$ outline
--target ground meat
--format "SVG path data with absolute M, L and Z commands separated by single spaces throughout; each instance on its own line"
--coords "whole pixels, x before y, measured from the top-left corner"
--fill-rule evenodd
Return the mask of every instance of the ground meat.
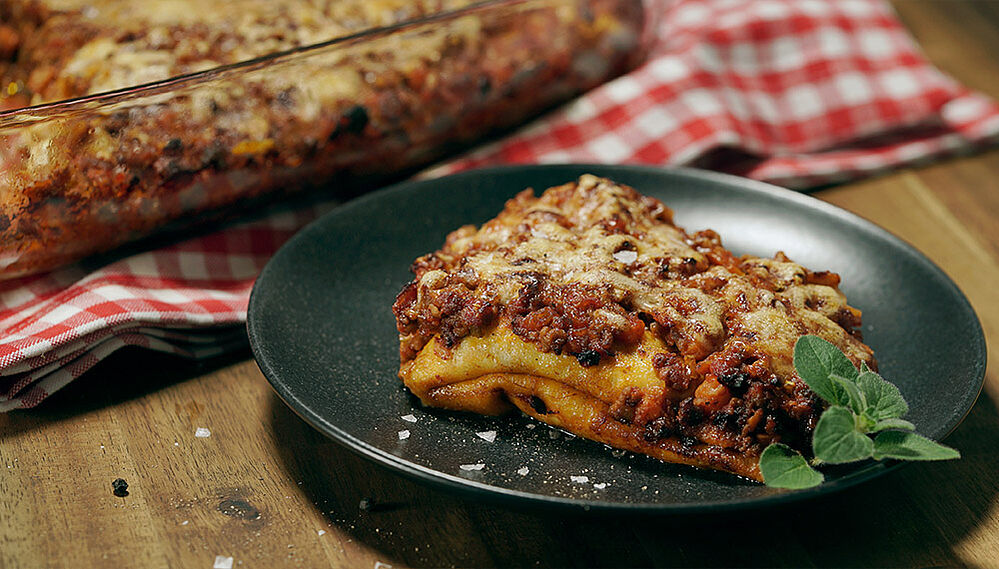
M 414 282 L 406 286 L 397 296 L 393 309 L 396 316 L 397 328 L 401 334 L 415 336 L 421 340 L 420 347 L 436 334 L 439 334 L 444 347 L 453 347 L 465 336 L 488 327 L 496 315 L 496 304 L 487 291 L 477 294 L 477 287 L 470 287 L 459 277 L 447 276 L 433 288 L 423 287 Z
M 510 319 L 512 331 L 526 340 L 538 344 L 542 350 L 559 354 L 563 351 L 575 356 L 585 366 L 597 365 L 601 356 L 612 356 L 614 345 L 631 346 L 638 343 L 646 326 L 637 315 L 630 314 L 614 301 L 608 290 L 579 285 L 562 287 L 550 286 L 548 280 L 542 275 L 525 275 L 526 281 L 517 299 L 506 306 L 504 313 Z M 618 319 L 610 320 L 601 316 L 598 311 L 615 315 Z
M 699 377 L 691 366 L 691 362 L 677 354 L 671 353 L 658 353 L 653 356 L 653 365 L 658 375 L 670 389 L 681 392 L 686 390 L 693 386 L 695 382 L 699 380 Z
M 637 406 L 642 402 L 643 395 L 640 390 L 632 386 L 626 389 L 616 401 L 610 406 L 608 414 L 617 421 L 628 424 L 634 421 Z

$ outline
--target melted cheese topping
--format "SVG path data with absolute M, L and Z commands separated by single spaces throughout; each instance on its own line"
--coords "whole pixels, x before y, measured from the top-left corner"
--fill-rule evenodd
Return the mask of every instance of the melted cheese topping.
M 607 291 L 608 295 L 631 311 L 651 315 L 657 321 L 668 324 L 681 344 L 678 349 L 700 360 L 719 348 L 728 336 L 736 332 L 772 357 L 778 374 L 787 377 L 794 373 L 789 355 L 798 336 L 816 333 L 845 350 L 856 363 L 870 360 L 871 351 L 834 320 L 850 309 L 843 294 L 834 287 L 806 282 L 807 269 L 786 260 L 746 257 L 726 265 L 708 259 L 706 248 L 697 246 L 694 239 L 672 223 L 672 213 L 656 201 L 643 200 L 631 189 L 591 175 L 583 175 L 577 183 L 551 189 L 538 199 L 524 193 L 509 203 L 505 211 L 477 231 L 466 227 L 452 234 L 444 248 L 435 255 L 449 267 L 459 267 L 487 284 L 498 305 L 508 305 L 522 293 L 524 273 L 537 273 L 558 288 L 576 284 Z M 436 269 L 417 275 L 420 293 L 440 288 L 448 277 L 448 270 Z M 756 279 L 746 273 L 748 268 L 759 273 Z M 712 280 L 719 284 L 713 291 L 706 283 Z M 606 310 L 598 316 L 613 318 Z
M 371 28 L 388 26 L 436 12 L 465 7 L 473 0 L 246 0 L 205 3 L 193 0 L 44 0 L 49 19 L 38 29 L 31 32 L 36 43 L 58 45 L 65 41 L 61 25 L 92 29 L 89 41 L 80 45 L 63 62 L 38 62 L 58 66 L 60 81 L 74 87 L 75 91 L 33 95 L 32 103 L 37 104 L 58 98 L 105 92 L 214 68 L 361 32 Z M 475 33 L 475 18 L 443 26 L 445 33 L 426 33 L 385 39 L 383 49 L 392 51 L 391 43 L 405 42 L 405 49 L 397 50 L 398 56 L 415 60 L 421 57 L 438 58 L 449 37 Z M 336 65 L 336 60 L 304 67 L 301 80 L 331 87 L 334 92 L 343 91 L 338 85 L 357 81 L 339 69 L 356 70 L 356 65 Z M 363 55 L 362 48 L 336 58 L 344 60 Z M 395 68 L 397 61 L 385 61 L 384 68 Z M 273 81 L 287 87 L 287 77 Z M 312 77 L 313 70 L 330 77 Z

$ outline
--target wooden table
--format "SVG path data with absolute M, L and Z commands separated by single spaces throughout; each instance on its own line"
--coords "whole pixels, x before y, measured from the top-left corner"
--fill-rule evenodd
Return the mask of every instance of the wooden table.
M 650 517 L 630 518 L 521 512 L 475 503 L 415 484 L 367 463 L 313 431 L 277 399 L 247 352 L 201 367 L 164 356 L 126 349 L 35 410 L 0 415 L 0 567 L 212 567 L 217 555 L 234 557 L 234 567 L 407 566 L 732 566 L 736 565 L 917 566 L 999 565 L 999 369 L 990 364 L 984 392 L 969 416 L 947 442 L 963 451 L 964 460 L 911 466 L 832 497 L 792 506 L 703 519 Z M 816 196 L 864 216 L 914 244 L 949 274 L 969 298 L 981 318 L 993 354 L 999 341 L 999 149 L 817 192 Z M 999 98 L 999 2 L 908 1 L 896 3 L 901 15 L 936 64 L 970 86 Z M 127 498 L 112 496 L 111 481 L 121 476 L 129 482 Z M 199 425 L 212 429 L 209 438 L 192 437 Z M 358 505 L 366 497 L 381 507 L 363 510 Z

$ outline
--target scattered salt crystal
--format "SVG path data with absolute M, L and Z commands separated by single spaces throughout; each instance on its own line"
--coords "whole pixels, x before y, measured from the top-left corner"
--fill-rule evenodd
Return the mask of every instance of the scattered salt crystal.
M 211 433 L 209 429 L 204 427 L 198 427 L 195 432 L 195 437 L 200 438 L 206 438 L 210 437 Z
M 404 440 L 409 438 L 411 434 L 409 430 L 402 430 L 398 432 L 398 436 L 399 440 Z
M 622 250 L 617 252 L 613 254 L 613 258 L 618 261 L 625 264 L 630 264 L 636 261 L 638 256 L 637 252 L 633 251 L 626 250 Z
M 588 476 L 583 475 L 585 476 L 570 476 L 571 481 L 575 483 L 587 483 L 589 480 Z
M 374 565 L 374 569 L 392 569 L 392 565 L 387 564 L 379 561 L 376 561 Z
M 416 423 L 417 422 L 417 418 L 413 415 L 411 414 L 407 414 L 409 415 L 402 416 L 401 419 L 408 422 L 412 423 Z
M 174 442 L 174 446 L 180 446 L 179 443 L 180 442 Z
M 532 429 L 532 430 L 536 428 L 536 424 L 532 423 L 528 423 L 526 426 L 527 429 Z
M 593 485 L 595 489 L 601 490 L 606 488 L 607 487 L 607 483 L 596 483 Z
M 233 557 L 229 557 L 218 555 L 214 559 L 213 569 L 232 569 L 233 565 Z
M 477 436 L 484 440 L 488 442 L 494 442 L 497 435 L 497 431 L 487 431 L 483 432 L 476 432 Z
M 179 525 L 185 526 L 189 524 L 189 520 L 185 520 Z
M 485 463 L 478 463 L 476 464 L 468 464 L 460 465 L 460 469 L 467 471 L 476 471 L 481 470 L 485 467 Z
M 526 476 L 529 472 L 529 468 L 525 466 L 517 470 L 516 472 L 522 476 Z
M 321 536 L 326 534 L 326 531 L 321 529 L 317 531 L 318 536 Z

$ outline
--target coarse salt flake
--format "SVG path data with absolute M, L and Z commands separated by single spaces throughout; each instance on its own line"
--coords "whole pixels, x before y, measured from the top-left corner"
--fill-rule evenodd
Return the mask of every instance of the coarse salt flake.
M 488 442 L 494 442 L 497 435 L 497 431 L 486 431 L 482 432 L 477 432 L 476 435 L 480 438 Z
M 517 470 L 516 472 L 522 476 L 526 476 L 529 472 L 529 468 L 525 466 Z
M 204 427 L 198 427 L 195 432 L 195 437 L 200 438 L 206 438 L 210 437 L 211 433 L 209 429 Z
M 189 520 L 185 520 L 179 525 L 185 526 L 189 524 Z
M 604 489 L 607 487 L 607 483 L 596 483 L 593 485 L 595 489 L 599 489 L 600 490 Z
M 476 471 L 481 470 L 485 467 L 485 463 L 478 463 L 476 464 L 464 464 L 459 466 L 460 469 L 467 471 Z
M 404 440 L 409 438 L 411 434 L 409 430 L 402 430 L 398 432 L 398 436 L 399 440 Z
M 570 476 L 571 481 L 575 483 L 587 483 L 589 480 L 588 476 L 583 475 L 585 476 Z
M 213 569 L 232 569 L 233 565 L 233 557 L 228 557 L 220 555 L 217 555 L 214 560 Z
M 392 565 L 387 564 L 379 561 L 376 561 L 374 565 L 374 569 L 392 569 Z
M 318 536 L 321 536 L 326 534 L 326 531 L 321 529 L 317 531 Z
M 637 259 L 638 254 L 635 251 L 623 250 L 617 252 L 613 254 L 613 258 L 618 261 L 625 264 L 629 264 L 634 263 Z
M 417 422 L 417 418 L 413 415 L 412 414 L 408 414 L 401 417 L 402 420 L 412 423 L 416 423 Z

